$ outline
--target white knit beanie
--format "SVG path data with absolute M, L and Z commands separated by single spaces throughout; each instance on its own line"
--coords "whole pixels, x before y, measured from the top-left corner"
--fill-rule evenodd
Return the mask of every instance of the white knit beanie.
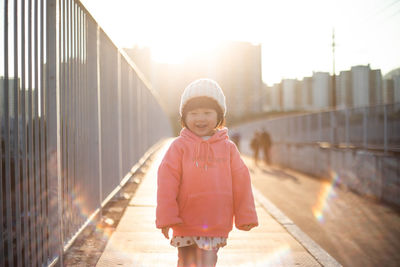
M 210 79 L 205 78 L 199 79 L 194 81 L 187 86 L 184 91 L 181 97 L 180 110 L 180 114 L 182 117 L 182 112 L 185 105 L 190 99 L 197 97 L 201 97 L 205 96 L 213 99 L 217 102 L 221 109 L 225 117 L 226 111 L 226 103 L 224 94 L 221 88 L 218 83 Z

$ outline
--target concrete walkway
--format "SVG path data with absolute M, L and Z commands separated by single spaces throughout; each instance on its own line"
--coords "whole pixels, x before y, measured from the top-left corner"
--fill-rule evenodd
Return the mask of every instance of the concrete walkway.
M 228 240 L 228 245 L 219 251 L 217 266 L 340 266 L 340 264 L 308 237 L 269 201 L 259 193 L 257 189 L 253 188 L 256 201 L 256 205 L 260 226 L 248 232 L 240 231 L 236 229 L 232 231 Z M 96 266 L 102 267 L 117 266 L 176 266 L 177 258 L 177 249 L 169 245 L 169 240 L 165 239 L 159 230 L 155 228 L 156 182 L 157 169 L 170 143 L 166 142 L 160 150 L 156 152 L 153 163 L 132 199 L 115 231 L 108 242 L 106 247 Z

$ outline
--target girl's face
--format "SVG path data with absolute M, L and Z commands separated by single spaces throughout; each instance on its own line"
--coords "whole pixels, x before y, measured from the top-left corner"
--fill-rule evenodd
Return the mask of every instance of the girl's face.
M 213 135 L 218 122 L 218 118 L 217 113 L 214 109 L 204 108 L 199 108 L 191 110 L 187 114 L 185 120 L 186 125 L 192 132 L 201 137 L 204 136 L 209 136 Z

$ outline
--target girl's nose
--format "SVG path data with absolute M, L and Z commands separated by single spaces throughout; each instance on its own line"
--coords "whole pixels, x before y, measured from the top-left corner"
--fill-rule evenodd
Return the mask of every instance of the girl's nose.
M 197 119 L 198 120 L 202 121 L 202 120 L 206 119 L 206 118 L 205 114 L 198 114 Z

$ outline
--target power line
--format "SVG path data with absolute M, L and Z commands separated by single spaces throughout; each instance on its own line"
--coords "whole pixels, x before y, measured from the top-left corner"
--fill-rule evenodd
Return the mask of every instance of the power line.
M 400 14 L 400 7 L 399 9 L 394 12 L 394 13 L 387 17 L 382 20 L 381 22 L 387 21 L 388 20 L 399 14 Z
M 400 3 L 400 1 L 398 0 L 396 0 L 392 2 L 386 6 L 381 9 L 373 15 L 371 16 L 374 17 L 378 15 L 395 4 Z
M 376 12 L 374 14 L 368 15 L 364 18 L 357 21 L 353 22 L 353 27 L 358 25 L 367 24 L 376 24 L 384 22 L 387 19 L 384 19 L 380 21 L 379 19 L 379 15 L 395 5 L 400 3 L 400 0 L 396 0 L 391 2 L 385 6 L 381 8 Z M 398 11 L 396 11 L 396 13 L 391 15 L 390 17 L 392 17 L 398 13 Z M 374 21 L 375 19 L 375 23 Z

